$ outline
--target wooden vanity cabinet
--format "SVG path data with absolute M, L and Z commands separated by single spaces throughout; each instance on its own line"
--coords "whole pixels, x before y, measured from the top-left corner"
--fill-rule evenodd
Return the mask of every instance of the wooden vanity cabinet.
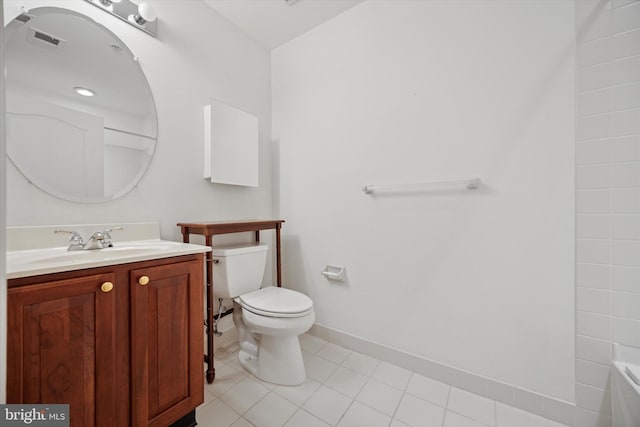
M 7 403 L 69 403 L 71 427 L 167 427 L 192 411 L 203 401 L 203 291 L 204 254 L 196 254 L 155 260 L 8 280 Z
M 70 403 L 71 426 L 115 426 L 116 368 L 115 323 L 116 291 L 104 292 L 100 288 L 116 281 L 113 272 L 58 280 L 47 280 L 31 285 L 8 289 L 7 403 Z
M 203 364 L 204 352 L 203 298 L 204 284 L 203 280 L 204 262 L 183 262 L 174 264 L 145 267 L 130 271 L 131 293 L 131 392 L 137 404 L 132 406 L 133 426 L 165 427 L 185 415 L 203 402 L 204 392 Z

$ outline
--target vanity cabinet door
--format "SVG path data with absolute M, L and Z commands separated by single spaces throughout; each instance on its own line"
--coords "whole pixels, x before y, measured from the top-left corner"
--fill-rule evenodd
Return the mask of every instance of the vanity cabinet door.
M 204 388 L 203 372 L 204 334 L 202 317 L 203 309 L 203 269 L 201 261 L 189 261 L 143 268 L 130 271 L 131 313 L 131 355 L 132 425 L 141 426 L 166 427 L 202 403 Z
M 18 287 L 8 289 L 7 403 L 59 404 L 70 404 L 70 426 L 75 427 L 111 427 L 115 425 L 116 368 L 115 347 L 115 276 L 112 272 Z

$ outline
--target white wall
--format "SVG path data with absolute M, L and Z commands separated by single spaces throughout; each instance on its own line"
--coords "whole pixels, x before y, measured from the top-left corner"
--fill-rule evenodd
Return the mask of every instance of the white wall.
M 272 217 L 271 157 L 269 140 L 271 132 L 270 101 L 270 60 L 268 51 L 245 35 L 200 0 L 152 1 L 158 13 L 158 39 L 154 38 L 80 0 L 31 1 L 7 0 L 4 5 L 6 22 L 16 16 L 23 4 L 27 9 L 40 6 L 56 6 L 69 8 L 89 16 L 107 27 L 126 43 L 134 54 L 138 56 L 154 96 L 158 113 L 158 140 L 157 149 L 148 172 L 134 190 L 122 198 L 112 202 L 90 205 L 67 202 L 47 195 L 28 183 L 12 165 L 8 166 L 7 225 L 29 225 L 126 222 L 159 220 L 163 238 L 181 240 L 176 222 Z M 260 124 L 260 188 L 246 188 L 211 184 L 202 179 L 203 107 L 212 97 L 258 116 Z
M 574 91 L 573 3 L 569 1 L 367 1 L 272 52 L 273 140 L 279 154 L 279 214 L 288 220 L 284 231 L 284 283 L 313 297 L 318 324 L 501 382 L 566 401 L 574 402 L 574 193 L 573 189 Z M 485 184 L 478 191 L 369 196 L 359 191 L 363 185 L 403 183 L 480 176 Z M 319 272 L 328 263 L 347 266 L 349 280 L 344 284 L 328 283 Z
M 576 2 L 576 25 L 578 44 L 577 66 L 576 163 L 577 265 L 576 383 L 577 425 L 584 427 L 611 427 L 609 370 L 612 356 L 612 341 L 640 348 L 640 185 L 640 0 L 598 0 Z

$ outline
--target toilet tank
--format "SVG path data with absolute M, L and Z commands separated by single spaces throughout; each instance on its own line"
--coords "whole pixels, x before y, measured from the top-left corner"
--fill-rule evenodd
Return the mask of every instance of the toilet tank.
M 261 287 L 264 274 L 268 249 L 268 245 L 264 243 L 250 243 L 246 244 L 222 245 L 213 247 L 212 252 L 212 257 L 214 261 L 213 268 L 213 283 L 215 295 L 220 298 L 233 298 L 249 292 L 257 290 Z

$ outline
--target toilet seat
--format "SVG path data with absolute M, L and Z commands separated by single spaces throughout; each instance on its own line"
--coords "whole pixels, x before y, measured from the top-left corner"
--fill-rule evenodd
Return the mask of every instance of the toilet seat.
M 273 286 L 269 286 L 240 296 L 234 300 L 244 309 L 261 316 L 285 318 L 286 317 L 303 317 L 313 310 L 313 304 L 311 299 L 302 293 L 288 289 Z

